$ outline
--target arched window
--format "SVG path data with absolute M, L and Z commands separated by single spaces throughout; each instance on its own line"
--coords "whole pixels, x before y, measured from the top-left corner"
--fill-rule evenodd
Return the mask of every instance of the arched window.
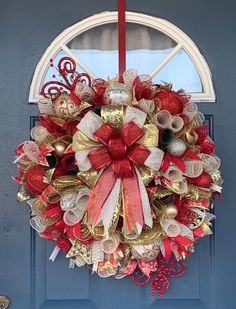
M 215 95 L 212 80 L 211 72 L 204 58 L 195 44 L 184 32 L 169 22 L 165 20 L 147 15 L 131 12 L 126 12 L 127 30 L 127 68 L 136 68 L 140 74 L 147 74 L 151 76 L 154 82 L 172 82 L 175 90 L 181 88 L 191 95 L 194 102 L 215 102 Z M 51 44 L 47 49 L 37 65 L 30 88 L 29 103 L 36 102 L 41 98 L 40 89 L 45 82 L 53 78 L 60 79 L 54 67 L 50 67 L 50 59 L 54 59 L 54 64 L 63 56 L 69 56 L 75 60 L 77 64 L 79 72 L 83 71 L 90 74 L 92 78 L 100 77 L 105 79 L 115 77 L 118 72 L 118 66 L 117 25 L 118 17 L 117 12 L 104 12 L 85 19 L 64 30 Z

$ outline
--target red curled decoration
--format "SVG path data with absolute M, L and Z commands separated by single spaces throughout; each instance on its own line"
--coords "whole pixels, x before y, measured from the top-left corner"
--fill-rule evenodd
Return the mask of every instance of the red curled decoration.
M 76 64 L 74 60 L 72 58 L 68 57 L 64 57 L 59 60 L 57 67 L 59 73 L 63 79 L 64 79 L 65 83 L 57 81 L 50 81 L 44 84 L 42 88 L 41 93 L 45 98 L 49 98 L 54 101 L 59 97 L 62 93 L 69 92 L 73 100 L 78 104 L 80 104 L 81 100 L 74 94 L 75 88 L 77 83 L 85 83 L 91 86 L 91 80 L 88 74 L 84 73 L 77 74 L 76 69 Z
M 137 269 L 132 273 L 131 278 L 134 283 L 141 286 L 147 284 L 149 281 L 150 283 L 150 281 L 152 277 L 152 273 L 150 276 L 146 276 L 139 268 L 135 268 Z
M 154 268 L 150 273 L 150 276 L 146 276 L 138 266 L 135 270 L 131 275 L 132 281 L 136 284 L 142 286 L 150 282 L 151 287 L 152 291 L 152 296 L 154 296 L 156 291 L 160 297 L 163 297 L 170 287 L 170 283 L 169 282 L 168 277 L 177 278 L 183 275 L 186 271 L 186 267 L 185 263 L 181 260 L 178 262 L 172 254 L 171 258 L 167 261 L 160 253 L 156 260 L 157 265 L 154 272 Z

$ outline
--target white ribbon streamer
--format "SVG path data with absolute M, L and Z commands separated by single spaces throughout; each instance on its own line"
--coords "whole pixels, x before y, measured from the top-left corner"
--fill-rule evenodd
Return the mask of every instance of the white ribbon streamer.
M 60 252 L 60 248 L 57 246 L 55 246 L 53 251 L 49 258 L 49 261 L 50 259 L 53 263 L 54 262 L 59 252 Z

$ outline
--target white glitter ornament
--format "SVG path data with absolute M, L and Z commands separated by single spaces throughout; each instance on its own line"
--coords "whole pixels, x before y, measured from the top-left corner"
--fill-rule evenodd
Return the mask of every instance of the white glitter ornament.
M 178 139 L 173 140 L 171 144 L 169 145 L 167 149 L 170 155 L 178 157 L 182 156 L 185 152 L 187 148 L 187 147 L 185 143 L 182 139 L 178 138 Z
M 107 87 L 104 95 L 105 101 L 106 104 L 119 105 L 127 105 L 131 103 L 132 101 L 132 94 L 128 87 L 126 85 L 118 83 L 119 84 L 110 85 L 112 86 Z

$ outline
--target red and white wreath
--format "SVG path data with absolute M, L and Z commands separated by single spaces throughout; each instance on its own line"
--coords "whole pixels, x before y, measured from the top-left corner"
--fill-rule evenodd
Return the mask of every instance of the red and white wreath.
M 185 267 L 183 260 L 193 252 L 197 240 L 211 233 L 211 221 L 215 216 L 210 212 L 215 194 L 220 194 L 222 181 L 219 169 L 221 160 L 214 154 L 214 143 L 209 136 L 208 128 L 204 123 L 204 116 L 199 112 L 196 104 L 182 91 L 173 91 L 170 84 L 154 84 L 149 76 L 139 76 L 136 70 L 128 70 L 124 72 L 122 81 L 115 78 L 107 81 L 100 79 L 92 80 L 86 73 L 78 74 L 73 60 L 65 56 L 59 62 L 57 66 L 63 81 L 52 81 L 45 84 L 42 89 L 42 94 L 46 99 L 39 101 L 39 126 L 34 127 L 31 131 L 32 140 L 21 143 L 16 150 L 16 161 L 20 175 L 13 178 L 20 184 L 17 196 L 19 201 L 27 201 L 31 208 L 32 214 L 30 224 L 42 238 L 56 242 L 56 246 L 50 258 L 54 260 L 60 250 L 66 254 L 72 268 L 88 266 L 101 277 L 113 276 L 118 279 L 129 276 L 139 285 L 150 282 L 153 291 L 162 296 L 169 288 L 169 277 L 178 277 L 184 273 Z

